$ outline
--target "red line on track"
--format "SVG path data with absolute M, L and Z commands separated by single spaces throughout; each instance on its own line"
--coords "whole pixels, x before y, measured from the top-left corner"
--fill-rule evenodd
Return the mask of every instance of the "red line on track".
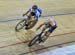
M 41 50 L 46 49 L 53 47 L 57 46 L 55 47 L 65 44 L 67 44 L 75 42 L 75 41 L 68 41 L 70 42 L 66 42 L 54 45 L 45 47 L 38 49 L 30 51 L 20 54 L 21 55 L 23 55 L 34 52 Z M 63 47 L 62 45 L 61 47 Z
M 64 35 L 71 34 L 75 33 L 75 32 L 69 32 L 67 33 L 59 34 L 51 36 L 51 37 L 60 36 Z
M 20 44 L 30 42 L 28 41 L 23 41 L 25 42 L 20 42 L 8 45 L 2 46 L 0 48 L 3 48 L 12 46 Z M 75 33 L 75 32 L 69 32 L 67 33 L 59 34 L 51 36 L 52 37 L 64 35 L 71 34 Z

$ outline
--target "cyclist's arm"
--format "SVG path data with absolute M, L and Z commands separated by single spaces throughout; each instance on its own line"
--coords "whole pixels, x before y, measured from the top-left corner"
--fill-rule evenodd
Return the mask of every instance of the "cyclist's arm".
M 24 14 L 23 15 L 23 16 L 27 15 L 30 11 L 29 10 Z
M 36 30 L 40 29 L 44 24 L 45 26 L 45 23 L 42 23 Z

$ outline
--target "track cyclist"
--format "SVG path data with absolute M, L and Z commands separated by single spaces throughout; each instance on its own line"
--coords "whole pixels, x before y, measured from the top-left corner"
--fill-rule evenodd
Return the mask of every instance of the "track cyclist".
M 29 22 L 31 21 L 32 22 L 30 26 L 36 24 L 34 23 L 38 21 L 38 18 L 40 18 L 42 14 L 42 9 L 37 6 L 38 5 L 33 5 L 27 12 L 22 15 L 24 16 L 28 14 L 29 14 L 28 17 L 29 18 L 30 18 L 26 25 L 27 26 L 25 29 L 29 28 L 28 27 L 29 26 L 28 23 Z
M 48 28 L 49 28 L 47 32 L 46 30 L 45 36 L 48 37 L 50 36 L 53 31 L 57 28 L 57 24 L 55 19 L 51 18 L 47 19 L 44 23 L 40 24 L 38 28 L 36 30 L 40 29 L 43 25 L 44 26 L 42 30 L 43 31 L 47 29 Z

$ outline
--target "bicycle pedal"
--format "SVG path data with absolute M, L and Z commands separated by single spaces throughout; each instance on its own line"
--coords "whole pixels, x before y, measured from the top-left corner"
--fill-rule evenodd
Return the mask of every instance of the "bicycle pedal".
M 28 24 L 25 24 L 25 26 L 28 26 Z
M 44 38 L 42 42 L 45 42 L 47 40 L 45 39 Z
M 42 38 L 41 40 L 40 38 L 39 43 L 43 42 Z

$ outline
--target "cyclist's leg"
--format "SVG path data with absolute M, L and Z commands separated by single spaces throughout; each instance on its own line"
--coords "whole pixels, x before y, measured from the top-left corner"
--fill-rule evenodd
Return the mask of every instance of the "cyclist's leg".
M 47 29 L 46 25 L 44 25 L 41 33 L 39 34 L 43 35 L 41 34 Z M 41 36 L 40 35 L 39 37 L 39 42 L 43 42 L 43 40 Z
M 30 23 L 31 14 L 28 14 L 26 20 L 25 25 L 27 28 L 29 21 Z
M 26 25 L 25 29 L 27 29 L 29 25 L 28 26 L 29 20 L 27 19 L 25 23 L 25 27 Z
M 32 19 L 32 14 L 30 12 L 27 17 L 26 24 L 26 25 L 25 29 L 29 29 L 27 28 L 31 25 L 29 25 Z
M 31 17 L 31 19 L 28 23 L 28 26 L 24 29 L 27 29 L 35 25 L 37 21 L 35 18 L 36 17 Z
M 46 25 L 44 25 L 42 31 L 43 32 L 47 29 Z

